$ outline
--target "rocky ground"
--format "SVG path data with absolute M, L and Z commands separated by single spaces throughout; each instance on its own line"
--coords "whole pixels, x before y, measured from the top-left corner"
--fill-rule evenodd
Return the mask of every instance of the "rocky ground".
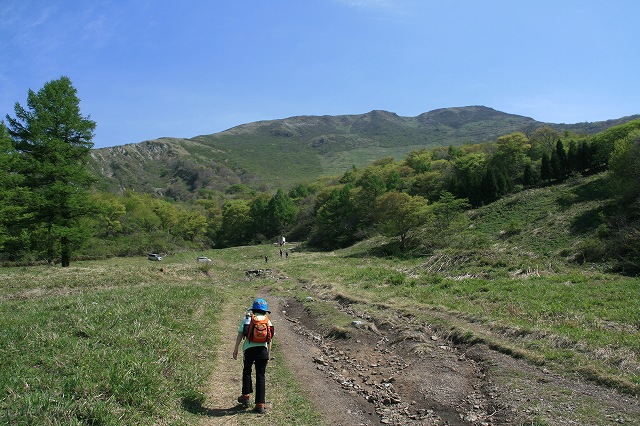
M 481 345 L 456 345 L 429 324 L 419 323 L 412 316 L 397 312 L 386 312 L 383 318 L 375 318 L 357 311 L 348 300 L 323 297 L 317 303 L 330 303 L 353 319 L 349 328 L 345 333 L 324 333 L 300 300 L 275 298 L 266 294 L 273 312 L 271 316 L 276 326 L 276 337 L 283 359 L 275 358 L 272 362 L 283 362 L 298 378 L 308 396 L 329 425 L 613 425 L 617 424 L 640 425 L 640 402 L 637 397 L 618 393 L 611 389 L 514 358 Z M 223 347 L 208 397 L 209 407 L 203 425 L 234 424 L 235 411 L 228 404 L 235 399 L 239 378 L 230 373 L 233 336 L 228 336 Z M 230 323 L 222 329 L 235 330 Z M 283 408 L 268 405 L 274 411 Z
M 317 332 L 318 328 L 300 301 L 284 300 L 274 318 L 278 321 L 286 362 L 294 368 L 307 386 L 307 390 L 323 412 L 328 424 L 353 425 L 535 425 L 640 424 L 640 403 L 636 397 L 621 394 L 575 377 L 566 377 L 546 369 L 492 350 L 484 345 L 456 345 L 441 336 L 427 324 L 416 324 L 413 318 L 400 313 L 391 321 L 388 315 L 382 320 L 357 313 L 345 300 L 338 304 L 340 309 L 354 318 L 347 336 L 323 336 Z

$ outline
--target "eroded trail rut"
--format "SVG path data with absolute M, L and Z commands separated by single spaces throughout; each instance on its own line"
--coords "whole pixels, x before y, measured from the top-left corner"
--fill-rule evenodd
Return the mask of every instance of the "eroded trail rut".
M 332 303 L 354 319 L 348 332 L 322 335 L 318 326 L 300 301 L 275 298 L 266 294 L 273 312 L 272 317 L 276 325 L 276 335 L 283 359 L 276 359 L 272 362 L 283 362 L 298 378 L 304 390 L 328 425 L 529 425 L 640 424 L 640 405 L 637 397 L 620 394 L 613 390 L 571 377 L 566 377 L 495 351 L 483 345 L 456 345 L 426 324 L 419 324 L 409 315 L 391 312 L 382 319 L 359 313 L 346 300 L 318 299 L 316 303 Z M 232 404 L 236 394 L 228 391 L 220 392 L 220 384 L 211 386 L 209 415 L 204 424 L 236 424 Z M 215 375 L 218 382 L 238 388 L 238 366 L 232 368 L 228 359 L 229 345 L 225 346 Z M 261 423 L 270 425 L 268 413 Z M 276 405 L 272 410 L 287 410 Z
M 347 300 L 338 298 L 337 306 L 354 320 L 347 336 L 323 336 L 317 332 L 318 327 L 298 300 L 280 301 L 279 322 L 295 335 L 294 350 L 286 351 L 288 358 L 296 358 L 294 371 L 306 370 L 307 390 L 327 420 L 327 424 L 352 425 L 566 425 L 640 424 L 640 405 L 638 398 L 574 377 L 568 377 L 493 350 L 484 345 L 456 345 L 427 324 L 418 324 L 412 316 L 399 312 L 390 312 L 384 319 L 372 318 L 353 309 Z M 323 303 L 336 303 L 329 299 Z
M 281 314 L 304 347 L 310 348 L 306 355 L 316 376 L 322 376 L 321 380 L 330 382 L 323 387 L 322 394 L 333 393 L 337 395 L 332 398 L 350 401 L 350 407 L 340 413 L 332 403 L 329 415 L 331 424 L 354 425 L 362 424 L 369 425 L 387 424 L 402 425 L 446 425 L 491 424 L 498 411 L 487 399 L 483 391 L 485 387 L 485 376 L 477 362 L 467 357 L 432 334 L 420 344 L 416 344 L 415 335 L 411 337 L 395 330 L 378 328 L 371 319 L 354 316 L 353 329 L 349 331 L 348 340 L 339 336 L 326 338 L 317 333 L 301 303 L 294 301 L 283 301 Z

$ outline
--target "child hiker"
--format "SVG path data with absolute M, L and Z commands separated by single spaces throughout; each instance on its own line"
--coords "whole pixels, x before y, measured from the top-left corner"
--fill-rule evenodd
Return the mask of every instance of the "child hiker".
M 232 359 L 237 359 L 239 346 L 244 338 L 243 351 L 244 366 L 242 376 L 242 395 L 237 400 L 247 408 L 250 403 L 250 395 L 253 391 L 252 380 L 252 367 L 255 363 L 256 377 L 255 411 L 260 414 L 265 413 L 265 388 L 266 380 L 265 373 L 271 350 L 271 339 L 274 333 L 274 328 L 268 316 L 269 312 L 266 300 L 258 298 L 254 302 L 245 319 L 239 327 Z

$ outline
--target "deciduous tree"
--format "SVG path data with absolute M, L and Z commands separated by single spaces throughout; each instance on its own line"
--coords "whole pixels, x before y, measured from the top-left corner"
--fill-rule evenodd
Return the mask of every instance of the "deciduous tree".
M 405 193 L 395 192 L 388 192 L 378 198 L 376 202 L 376 220 L 378 228 L 383 235 L 399 238 L 401 250 L 405 248 L 410 234 L 426 221 L 427 209 L 427 200 L 420 196 L 411 196 Z

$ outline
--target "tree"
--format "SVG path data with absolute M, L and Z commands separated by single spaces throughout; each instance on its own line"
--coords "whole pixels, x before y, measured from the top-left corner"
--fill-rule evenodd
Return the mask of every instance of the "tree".
M 261 239 L 274 235 L 267 235 L 271 232 L 270 225 L 269 202 L 270 198 L 267 193 L 260 193 L 249 202 L 250 213 L 249 211 L 252 223 L 251 233 L 253 238 Z
M 370 226 L 373 220 L 374 205 L 376 198 L 386 192 L 387 188 L 384 180 L 380 173 L 373 168 L 370 167 L 365 170 L 360 178 L 356 182 L 357 187 L 352 193 L 357 210 L 357 215 L 360 221 L 359 225 L 364 228 Z
M 249 241 L 249 233 L 251 226 L 250 208 L 245 200 L 230 200 L 223 206 L 222 213 L 222 222 L 220 230 L 220 241 L 223 246 L 231 246 L 245 244 Z
M 509 189 L 513 188 L 516 182 L 522 179 L 523 172 L 525 165 L 530 164 L 530 159 L 527 154 L 531 147 L 529 141 L 523 133 L 516 132 L 511 134 L 499 137 L 496 142 L 498 149 L 491 159 L 490 163 L 504 174 L 505 174 L 508 180 L 508 185 Z
M 561 140 L 558 140 L 556 144 L 556 149 L 552 151 L 551 158 L 552 177 L 559 180 L 564 180 L 568 175 L 568 160 L 567 155 L 564 149 L 564 146 Z
M 466 198 L 470 201 L 472 205 L 476 206 L 480 205 L 483 200 L 482 196 L 479 190 L 486 168 L 485 155 L 476 153 L 462 156 L 456 159 L 454 163 L 453 175 L 449 184 L 449 191 L 453 193 L 460 198 Z
M 400 241 L 400 248 L 405 249 L 407 241 L 411 233 L 426 221 L 426 214 L 427 200 L 420 196 L 411 196 L 405 193 L 395 192 L 388 192 L 378 198 L 376 202 L 376 215 L 378 228 L 383 235 L 393 237 L 399 237 Z
M 4 247 L 6 243 L 17 240 L 20 232 L 20 222 L 22 221 L 25 208 L 25 197 L 28 190 L 22 186 L 24 178 L 21 174 L 16 173 L 19 159 L 18 155 L 13 145 L 7 129 L 4 123 L 0 122 L 0 250 Z
M 46 256 L 51 262 L 59 254 L 62 266 L 69 266 L 72 248 L 83 239 L 83 230 L 79 225 L 79 219 L 91 212 L 88 190 L 94 181 L 87 167 L 95 126 L 95 122 L 81 115 L 76 90 L 67 76 L 47 83 L 36 93 L 29 89 L 26 109 L 16 102 L 15 109 L 16 118 L 7 117 L 9 132 L 19 153 L 23 167 L 19 171 L 25 178 L 25 185 L 30 189 L 29 212 L 32 216 L 31 231 L 43 233 Z
M 549 181 L 552 179 L 553 175 L 553 170 L 552 166 L 551 161 L 548 154 L 544 153 L 542 156 L 541 163 L 540 176 L 541 180 L 545 181 Z
M 569 143 L 569 147 L 567 155 L 567 159 L 568 169 L 570 173 L 579 172 L 581 171 L 579 165 L 579 150 L 578 143 L 572 138 Z
M 560 135 L 557 131 L 548 126 L 544 126 L 535 130 L 530 137 L 532 156 L 533 159 L 540 159 L 544 153 L 550 152 L 554 149 L 556 141 L 559 139 Z
M 405 160 L 405 164 L 406 164 L 413 169 L 415 173 L 423 173 L 431 170 L 431 164 L 432 156 L 431 152 L 426 149 L 422 149 L 416 150 L 410 152 Z
M 488 166 L 482 180 L 480 193 L 483 201 L 488 202 L 492 202 L 500 198 L 502 191 L 499 184 L 495 169 Z
M 525 187 L 530 187 L 536 184 L 536 178 L 532 165 L 529 163 L 524 166 L 522 182 Z
M 341 187 L 333 188 L 324 202 L 317 207 L 314 228 L 312 232 L 310 240 L 313 245 L 327 249 L 345 247 L 354 242 L 358 221 L 356 213 L 356 208 L 351 197 L 352 185 L 345 185 Z
M 613 151 L 609 160 L 609 165 L 613 181 L 617 184 L 617 191 L 624 203 L 629 204 L 640 199 L 640 129 L 632 132 L 626 137 L 615 142 Z
M 206 235 L 211 242 L 214 242 L 222 224 L 222 210 L 219 205 L 217 201 L 212 199 L 198 199 L 197 204 L 203 208 L 207 223 Z
M 268 210 L 270 221 L 269 226 L 270 232 L 270 236 L 283 235 L 289 228 L 295 219 L 298 210 L 296 205 L 290 197 L 279 188 L 268 203 Z
M 578 153 L 577 166 L 579 171 L 583 172 L 588 170 L 592 168 L 592 152 L 590 144 L 588 140 L 584 139 L 579 142 Z

